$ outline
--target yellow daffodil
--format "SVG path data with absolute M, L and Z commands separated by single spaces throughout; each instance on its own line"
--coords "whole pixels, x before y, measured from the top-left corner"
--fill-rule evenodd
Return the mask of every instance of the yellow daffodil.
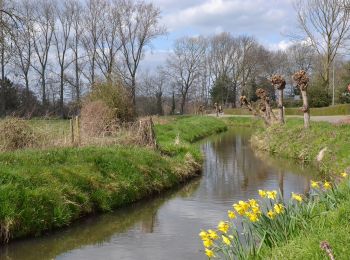
M 326 181 L 326 183 L 325 181 L 323 185 L 324 189 L 327 189 L 325 190 L 331 189 L 331 183 Z
M 231 245 L 231 242 L 229 238 L 223 235 L 222 234 L 222 239 L 225 244 L 227 245 Z
M 302 202 L 303 199 L 302 196 L 303 195 L 292 193 L 292 199 L 293 199 L 299 202 Z
M 266 198 L 267 194 L 266 195 L 266 191 L 262 190 L 258 190 L 259 196 L 262 198 Z
M 214 257 L 215 256 L 213 251 L 209 249 L 206 248 L 205 250 L 205 254 L 210 258 Z
M 209 234 L 207 232 L 203 231 L 202 230 L 199 234 L 199 236 L 200 236 L 202 240 L 207 239 Z
M 267 191 L 266 194 L 267 194 L 267 198 L 274 200 L 276 199 L 277 195 L 277 191 Z
M 228 211 L 228 217 L 231 219 L 235 219 L 236 217 L 235 213 L 233 211 L 229 210 Z
M 257 201 L 255 199 L 251 199 L 247 202 L 249 202 L 250 207 L 257 207 L 258 205 Z
M 251 207 L 251 211 L 255 214 L 260 215 L 261 213 L 261 211 L 259 205 L 255 205 L 257 206 Z
M 271 219 L 274 219 L 276 214 L 274 211 L 270 210 L 267 212 L 267 216 Z
M 236 210 L 239 215 L 244 215 L 247 210 L 249 209 L 250 205 L 249 203 L 243 201 L 239 201 L 238 204 L 233 204 L 233 208 Z
M 257 222 L 259 220 L 259 216 L 256 214 L 249 212 L 247 212 L 246 215 L 249 219 L 251 222 Z
M 215 240 L 219 238 L 216 232 L 210 229 L 208 231 L 209 238 L 213 240 Z
M 213 241 L 210 239 L 204 239 L 203 242 L 203 244 L 205 248 L 209 248 L 209 247 L 213 246 Z
M 320 188 L 319 183 L 311 180 L 311 187 L 314 188 Z
M 234 239 L 233 235 L 229 235 L 229 237 L 232 241 Z
M 345 178 L 349 175 L 345 172 L 344 172 L 340 174 L 342 175 L 341 176 L 344 178 Z
M 276 214 L 280 214 L 284 212 L 284 208 L 283 204 L 275 204 L 274 206 L 274 210 Z
M 228 233 L 226 232 L 228 231 L 230 226 L 227 222 L 221 221 L 220 221 L 218 225 L 218 230 L 224 233 Z

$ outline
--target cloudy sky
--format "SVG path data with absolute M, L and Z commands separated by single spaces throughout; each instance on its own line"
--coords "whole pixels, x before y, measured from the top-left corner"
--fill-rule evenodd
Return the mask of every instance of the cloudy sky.
M 146 56 L 146 63 L 150 66 L 154 66 L 162 63 L 170 50 L 175 39 L 182 36 L 211 35 L 225 31 L 235 35 L 240 35 L 242 34 L 255 36 L 262 44 L 271 49 L 286 48 L 289 43 L 287 35 L 294 30 L 296 23 L 296 15 L 293 6 L 293 0 L 152 0 L 153 3 L 161 9 L 162 15 L 162 23 L 166 25 L 168 31 L 167 35 L 156 40 L 153 44 L 153 51 Z

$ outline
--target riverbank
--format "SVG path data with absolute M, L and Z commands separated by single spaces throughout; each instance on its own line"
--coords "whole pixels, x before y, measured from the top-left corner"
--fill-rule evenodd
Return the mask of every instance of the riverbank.
M 2 242 L 21 237 L 30 236 L 37 236 L 50 230 L 66 226 L 84 216 L 98 212 L 108 211 L 133 202 L 175 186 L 184 181 L 197 175 L 201 168 L 202 157 L 199 148 L 194 142 L 212 134 L 224 131 L 228 128 L 224 122 L 216 118 L 202 117 L 177 117 L 156 126 L 156 133 L 160 151 L 155 151 L 146 148 L 119 146 L 68 148 L 41 150 L 27 150 L 0 153 L 0 172 L 1 176 L 0 195 L 0 238 Z
M 350 125 L 336 125 L 325 122 L 312 122 L 312 127 L 306 131 L 303 127 L 303 121 L 299 119 L 288 119 L 284 126 L 274 126 L 267 129 L 260 128 L 252 138 L 252 143 L 257 149 L 266 151 L 277 156 L 297 160 L 303 163 L 309 163 L 315 165 L 326 178 L 343 171 L 350 166 Z
M 307 130 L 303 129 L 303 124 L 302 120 L 292 119 L 288 119 L 286 125 L 282 127 L 276 126 L 266 130 L 258 129 L 256 133 L 252 138 L 252 144 L 259 149 L 266 151 L 277 156 L 288 158 L 302 162 L 314 164 L 320 171 L 325 179 L 335 182 L 339 178 L 339 174 L 346 170 L 349 174 L 350 158 L 350 125 L 333 125 L 329 123 L 321 122 L 313 122 L 311 128 Z M 327 241 L 331 247 L 336 259 L 348 259 L 349 254 L 348 249 L 350 246 L 350 239 L 348 235 L 350 231 L 349 219 L 350 213 L 350 183 L 348 178 L 337 190 L 336 203 L 331 207 L 326 208 L 322 203 L 317 204 L 314 210 L 316 216 L 306 225 L 307 228 L 302 229 L 289 239 L 288 243 L 272 249 L 265 247 L 261 255 L 261 259 L 328 259 L 328 255 L 320 248 L 321 241 Z M 324 149 L 324 153 L 319 152 Z

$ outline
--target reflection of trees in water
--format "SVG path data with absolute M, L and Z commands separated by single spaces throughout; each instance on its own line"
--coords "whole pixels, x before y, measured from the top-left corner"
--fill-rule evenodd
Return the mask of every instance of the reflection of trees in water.
M 242 133 L 237 133 L 233 132 L 220 136 L 217 140 L 205 144 L 203 148 L 206 153 L 205 169 L 206 173 L 209 177 L 207 181 L 207 188 L 212 194 L 221 198 L 226 198 L 233 194 L 237 194 L 243 197 L 253 190 L 259 189 L 272 182 L 278 185 L 281 191 L 284 193 L 286 183 L 293 182 L 290 186 L 299 185 L 301 191 L 309 186 L 308 181 L 303 177 L 299 177 L 293 174 L 294 177 L 286 179 L 286 175 L 291 176 L 291 173 L 302 172 L 302 169 L 296 165 L 293 161 L 278 160 L 274 160 L 269 156 L 265 156 L 257 155 L 250 145 L 249 140 L 249 135 Z
M 211 175 L 212 184 L 223 187 L 221 189 L 227 189 L 227 193 L 232 193 L 233 188 L 240 190 L 246 191 L 251 184 L 250 182 L 260 182 L 265 180 L 269 174 L 269 168 L 263 163 L 255 157 L 253 151 L 250 149 L 249 144 L 248 136 L 233 133 L 220 136 L 220 138 L 213 142 L 206 144 L 204 148 L 206 152 L 206 161 L 205 168 Z M 225 190 L 220 191 L 225 195 Z
M 161 196 L 151 199 L 141 201 L 130 206 L 116 211 L 114 213 L 106 214 L 85 219 L 78 223 L 68 228 L 40 238 L 24 240 L 14 241 L 8 245 L 0 247 L 0 259 L 32 260 L 43 259 L 52 259 L 61 254 L 77 248 L 89 245 L 100 244 L 109 241 L 115 234 L 127 232 L 131 227 L 139 227 L 141 233 L 152 233 L 157 222 L 157 214 L 158 210 L 164 203 L 173 198 L 178 196 L 184 198 L 191 196 L 199 186 L 200 180 L 196 179 L 183 186 L 171 191 L 167 192 Z

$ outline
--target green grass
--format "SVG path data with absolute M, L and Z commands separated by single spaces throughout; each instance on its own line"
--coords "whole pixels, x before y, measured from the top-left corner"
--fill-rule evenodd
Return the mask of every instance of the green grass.
M 166 124 L 156 126 L 161 152 L 139 147 L 112 146 L 108 147 L 89 147 L 40 150 L 22 150 L 14 152 L 0 153 L 0 241 L 31 235 L 37 236 L 48 230 L 66 226 L 83 216 L 96 212 L 104 212 L 133 202 L 172 187 L 198 174 L 201 167 L 201 154 L 197 146 L 192 143 L 206 136 L 226 129 L 225 125 L 220 119 L 205 117 L 180 117 Z M 178 133 L 181 137 L 181 145 L 174 145 L 174 139 Z M 165 156 L 163 152 L 171 149 L 171 156 Z
M 319 204 L 315 210 L 320 212 L 308 225 L 307 229 L 301 231 L 286 244 L 279 247 L 275 247 L 271 249 L 264 248 L 261 255 L 261 259 L 298 259 L 302 260 L 307 259 L 330 259 L 320 248 L 320 243 L 323 241 L 327 241 L 331 247 L 336 259 L 349 259 L 349 254 L 348 249 L 350 245 L 350 238 L 349 234 L 350 230 L 350 187 L 344 185 L 340 190 L 339 206 L 335 209 L 331 209 L 327 210 L 320 205 Z
M 326 116 L 345 115 L 350 115 L 350 104 L 344 104 L 342 105 L 337 105 L 328 107 L 316 108 L 311 108 L 310 110 L 311 116 Z M 300 108 L 286 108 L 285 111 L 286 115 L 298 115 L 302 116 L 303 114 L 300 110 Z
M 312 122 L 311 128 L 307 130 L 304 129 L 302 120 L 294 119 L 289 119 L 284 127 L 275 126 L 265 130 L 260 129 L 253 137 L 252 142 L 257 148 L 265 150 L 278 156 L 315 164 L 326 179 L 333 177 L 347 169 L 349 172 L 350 158 L 350 125 L 333 125 L 329 123 L 319 122 Z M 350 240 L 349 236 L 350 228 L 350 186 L 348 180 L 348 185 L 343 185 L 339 188 L 337 198 L 339 201 L 337 207 L 330 209 L 324 208 L 322 204 L 317 205 L 315 211 L 320 213 L 307 224 L 307 229 L 302 230 L 294 237 L 289 240 L 287 244 L 271 249 L 264 249 L 261 259 L 328 259 L 326 255 L 320 248 L 320 242 L 325 241 L 329 242 L 337 259 L 349 259 L 348 249 L 350 246 Z M 322 162 L 317 162 L 316 157 L 321 149 L 328 147 Z
M 229 109 L 224 109 L 224 113 L 228 115 L 251 115 L 251 113 L 248 109 L 242 108 L 227 108 Z

